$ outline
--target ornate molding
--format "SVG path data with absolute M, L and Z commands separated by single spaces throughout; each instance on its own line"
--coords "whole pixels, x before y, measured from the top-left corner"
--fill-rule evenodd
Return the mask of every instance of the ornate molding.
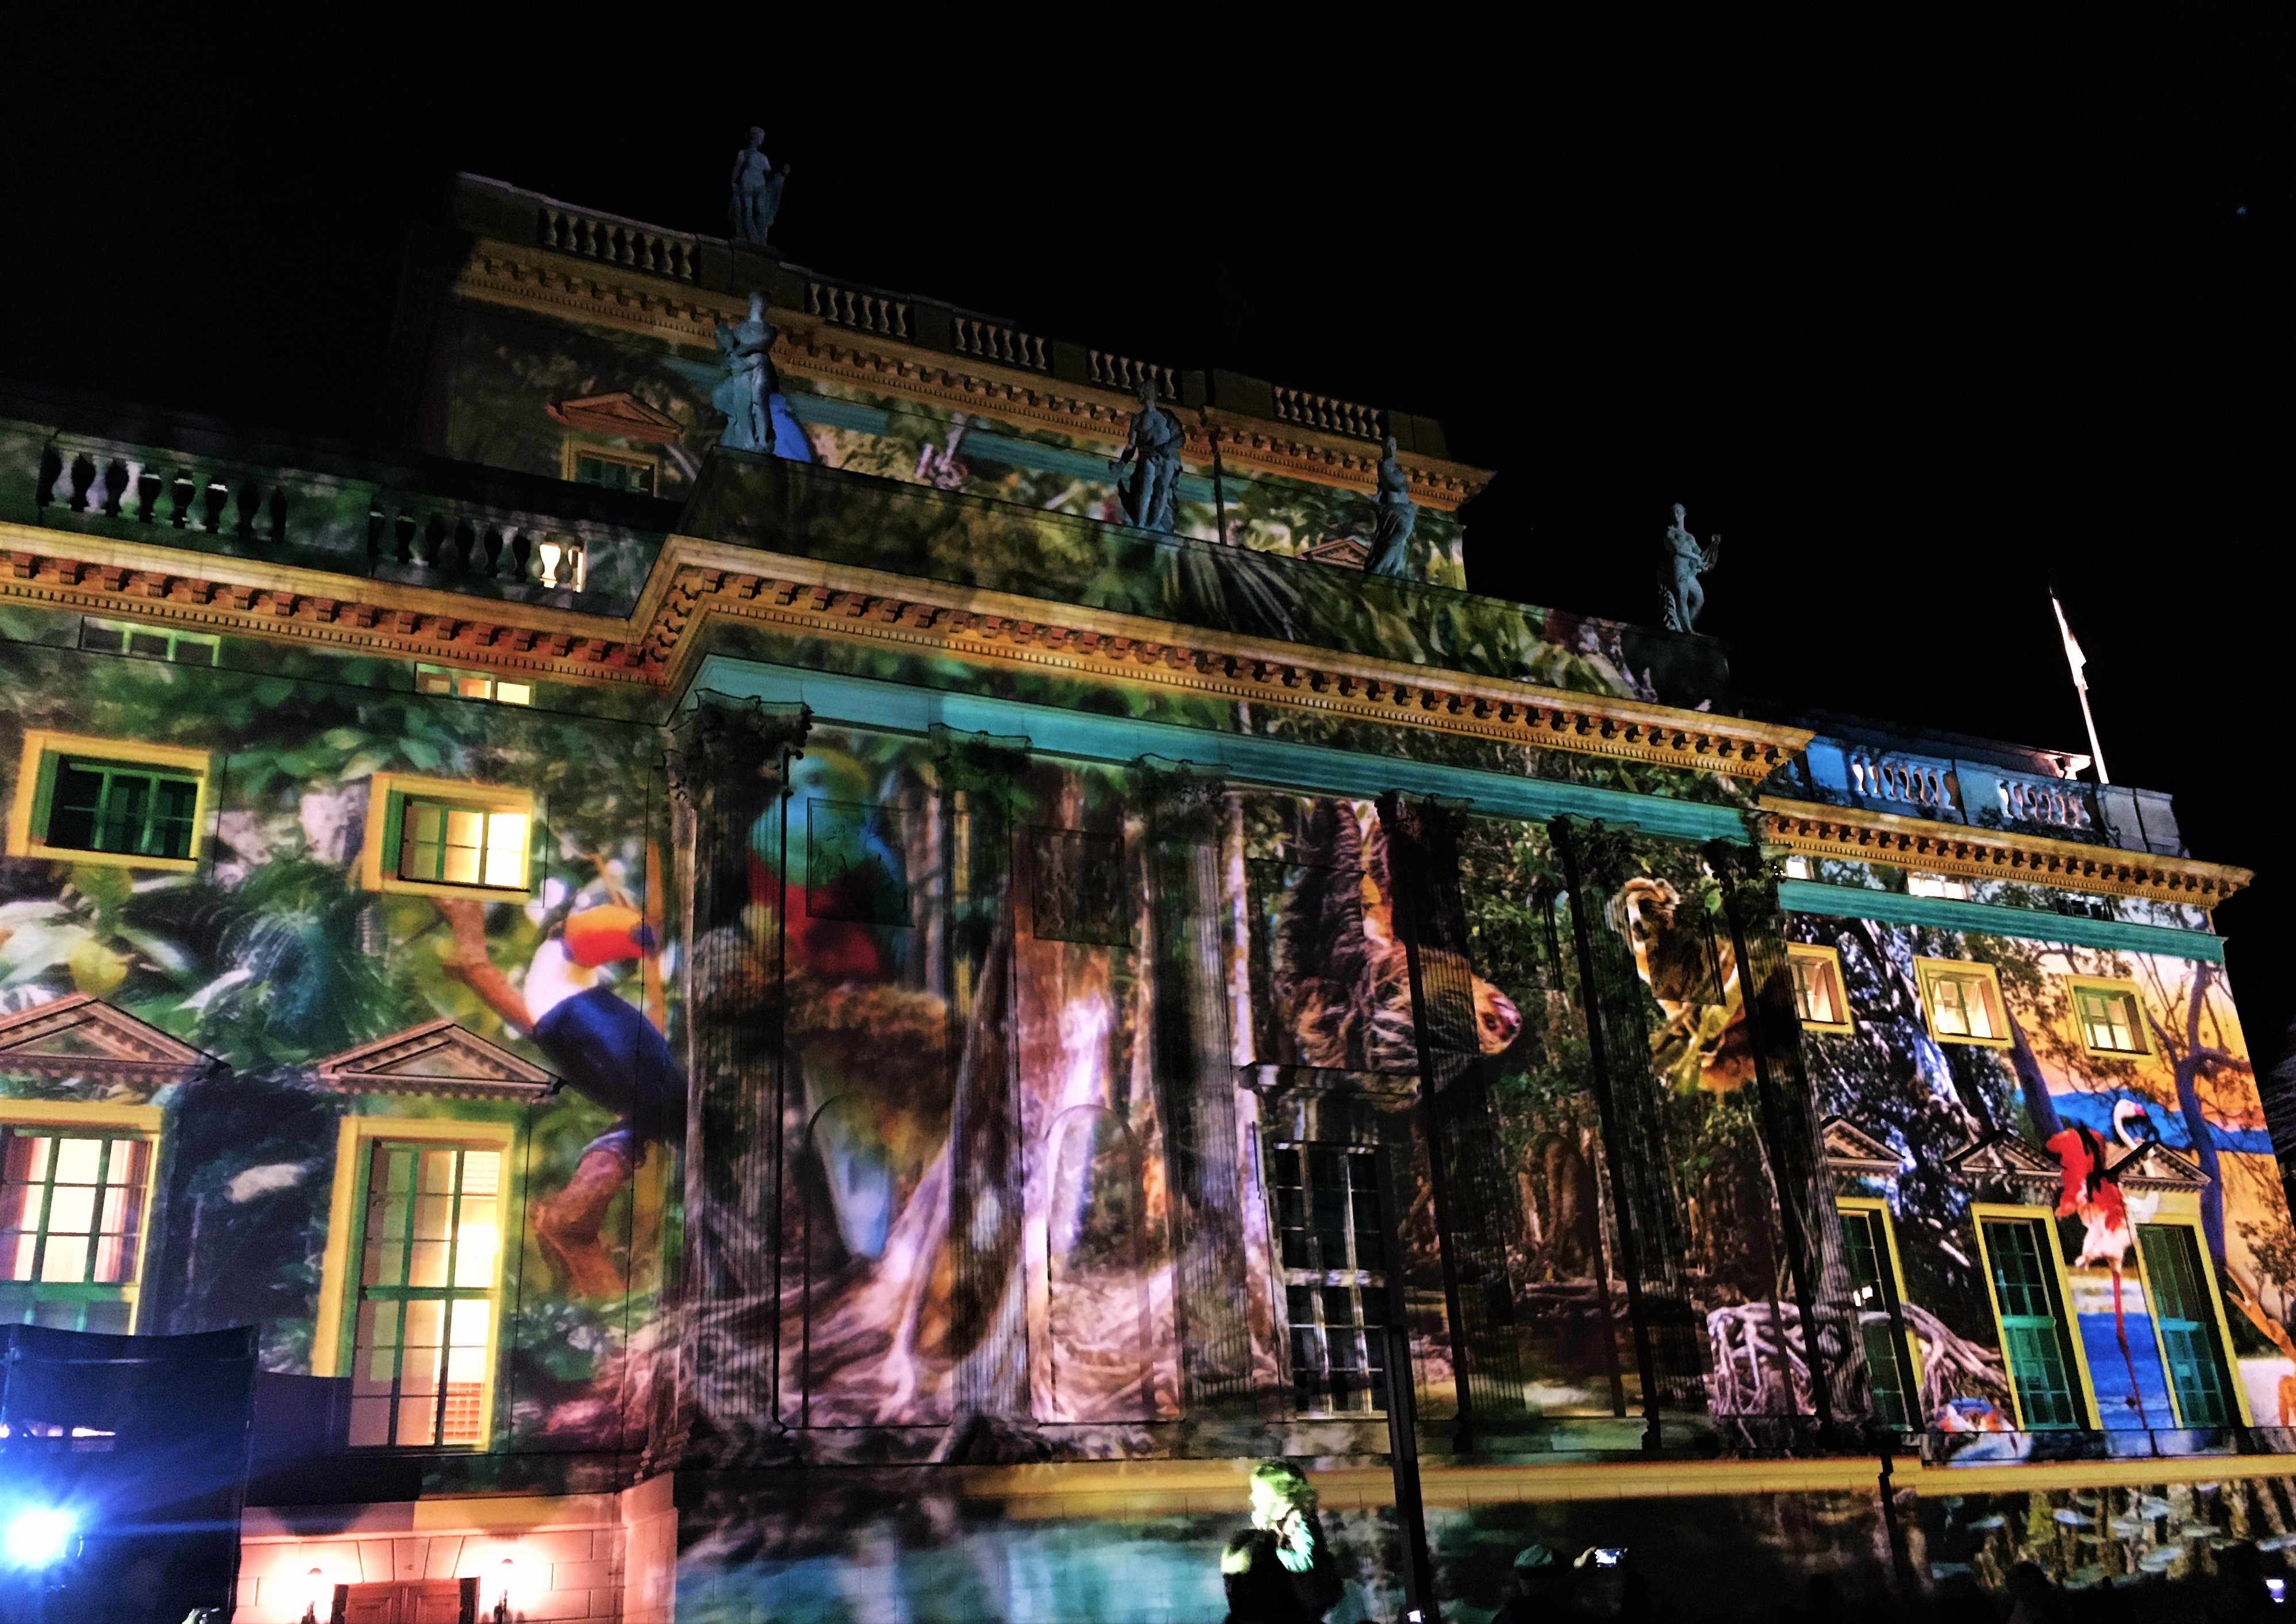
M 1808 742 L 1806 730 L 1608 696 L 1586 694 L 1226 634 L 672 537 L 626 620 L 142 543 L 0 523 L 0 599 L 407 659 L 445 660 L 517 675 L 675 690 L 709 618 L 721 616 L 978 661 L 1158 685 L 1193 694 L 1725 775 L 1748 783 L 1767 777 Z
M 780 332 L 772 358 L 784 373 L 814 377 L 1119 444 L 1128 432 L 1133 402 L 1120 393 L 917 347 L 886 336 L 831 324 L 806 311 L 774 307 L 767 316 Z M 458 272 L 455 287 L 463 295 L 488 302 L 540 308 L 567 319 L 710 349 L 717 321 L 741 319 L 747 308 L 678 283 L 632 274 L 616 277 L 609 267 L 540 250 L 484 241 Z M 1216 439 L 1222 461 L 1292 479 L 1370 494 L 1376 489 L 1377 445 L 1208 407 L 1190 411 L 1184 459 L 1208 467 Z M 1454 509 L 1488 484 L 1488 472 L 1446 460 L 1400 452 L 1416 502 L 1439 509 Z
M 533 1102 L 552 1094 L 559 1085 L 554 1075 L 442 1017 L 324 1059 L 313 1070 L 319 1086 L 340 1093 Z
M 192 1081 L 217 1069 L 212 1058 L 144 1021 L 86 995 L 75 994 L 38 1005 L 0 1020 L 0 1073 L 65 1078 L 98 1078 L 150 1087 Z
M 2214 909 L 2253 880 L 2251 870 L 2037 836 L 1936 823 L 1894 815 L 1762 796 L 1759 800 L 1767 839 L 1795 853 L 1861 862 L 1876 862 L 1961 876 L 2023 882 Z

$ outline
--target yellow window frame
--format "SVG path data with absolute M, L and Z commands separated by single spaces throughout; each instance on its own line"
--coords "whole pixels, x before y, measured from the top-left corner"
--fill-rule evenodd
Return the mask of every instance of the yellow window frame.
M 2164 1209 L 2144 1221 L 2145 1225 L 2185 1226 L 2192 1233 L 2202 1264 L 2200 1273 L 2211 1307 L 2226 1367 L 2226 1377 L 2233 1391 L 2241 1425 L 2255 1425 L 2210 1251 L 2204 1222 L 2197 1211 L 2171 1212 Z M 2144 1297 L 2148 1321 L 2152 1324 L 2165 1389 L 2180 1425 L 2185 1424 L 2174 1382 L 2169 1379 L 2169 1353 L 2160 1325 L 2160 1311 L 2141 1243 L 2137 1243 L 2132 1219 L 2130 1234 Z
M 1937 1042 L 2006 1048 L 2013 1046 L 2007 1007 L 2001 993 L 1997 969 L 1991 964 L 1972 960 L 1918 957 L 1914 960 L 1922 1007 L 1929 1035 Z M 1948 979 L 1980 981 L 1990 997 L 1990 1012 L 1997 1020 L 2000 1034 L 1991 1038 L 1940 1031 L 1937 1021 L 1934 988 L 1938 980 Z
M 2021 1431 L 2027 1430 L 2018 1390 L 1984 1227 L 1987 1219 L 2037 1221 L 2048 1240 L 2048 1262 L 2066 1321 L 2065 1331 L 2073 1353 L 2074 1372 L 2087 1431 L 2101 1431 L 2091 1373 L 2070 1285 L 2070 1277 L 2055 1214 L 2049 1207 L 2002 1203 L 1974 1202 L 1969 1210 L 1976 1234 L 1979 1262 L 1987 1288 L 1988 1304 L 2008 1382 L 2010 1401 Z
M 360 865 L 360 883 L 369 890 L 525 903 L 532 895 L 537 866 L 536 857 L 541 831 L 535 798 L 529 791 L 381 771 L 373 776 Z M 453 884 L 402 878 L 397 874 L 401 820 L 409 800 L 438 800 L 488 811 L 516 811 L 528 817 L 525 885 L 517 888 Z
M 1887 1200 L 1868 1196 L 1838 1195 L 1833 1199 L 1837 1210 L 1879 1214 L 1893 1287 L 1900 1308 L 1910 1300 L 1895 1229 L 1893 1214 Z M 1917 1390 L 1924 1369 L 1920 1340 L 1908 1324 L 1905 1333 Z
M 1827 965 L 1841 1018 L 1837 1021 L 1823 1021 L 1802 1017 L 1800 1023 L 1804 1030 L 1845 1033 L 1855 1029 L 1847 998 L 1846 979 L 1842 972 L 1839 950 L 1830 946 L 1794 942 L 1787 944 L 1790 972 L 1794 959 Z
M 91 865 L 128 867 L 163 872 L 193 873 L 200 868 L 215 800 L 214 753 L 209 750 L 73 734 L 42 728 L 26 732 L 6 835 L 8 855 Z M 132 767 L 144 767 L 196 776 L 198 783 L 193 815 L 193 853 L 188 857 L 173 858 L 50 846 L 33 828 L 36 813 L 48 792 L 55 764 L 70 757 Z
M 2076 974 L 2066 979 L 2070 1015 L 2075 1039 L 2084 1052 L 2095 1058 L 2128 1062 L 2150 1058 L 2155 1051 L 2144 1021 L 2144 1008 L 2141 991 L 2132 980 Z M 2092 1045 L 2080 1009 L 2079 995 L 2084 991 L 2126 997 L 2130 1001 L 2131 1029 L 2137 1046 L 2132 1050 L 2101 1048 Z
M 310 1366 L 314 1376 L 348 1377 L 358 1293 L 350 1277 L 364 1254 L 365 1199 L 373 1142 L 386 1139 L 499 1152 L 503 1157 L 500 1234 L 480 1414 L 479 1454 L 490 1450 L 504 1317 L 514 1295 L 512 1275 L 522 1244 L 523 1184 L 516 1154 L 520 1127 L 511 1122 L 432 1118 L 353 1115 L 340 1120 Z
M 562 444 L 562 478 L 570 482 L 577 481 L 579 463 L 583 458 L 644 470 L 649 475 L 649 488 L 644 494 L 652 496 L 660 496 L 661 460 L 658 455 L 610 447 L 570 433 Z
M 157 1187 L 160 1181 L 164 1115 L 163 1107 L 94 1102 L 70 1102 L 0 1099 L 0 1126 L 13 1128 L 46 1128 L 131 1133 L 150 1142 L 152 1152 L 138 1221 L 137 1249 L 133 1282 L 119 1289 L 128 1308 L 128 1334 L 137 1332 Z

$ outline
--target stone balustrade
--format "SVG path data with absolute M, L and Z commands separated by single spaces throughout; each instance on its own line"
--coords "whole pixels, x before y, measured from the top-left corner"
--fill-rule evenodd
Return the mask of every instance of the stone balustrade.
M 845 286 L 811 278 L 806 283 L 807 313 L 832 324 L 904 340 L 911 337 L 910 308 L 908 300 L 864 289 Z
M 1278 385 L 1274 390 L 1276 420 L 1307 428 L 1374 441 L 1382 437 L 1381 414 L 1374 407 Z
M 1828 804 L 2163 855 L 2182 855 L 2183 849 L 2169 797 L 2161 792 L 2014 769 L 1997 763 L 1819 736 L 1812 741 L 1800 762 L 1778 780 L 1780 791 Z
M 1167 402 L 1178 402 L 1181 393 L 1178 376 L 1174 369 L 1096 349 L 1087 351 L 1089 362 L 1089 381 L 1095 385 L 1136 395 L 1144 381 L 1153 381 L 1160 398 Z

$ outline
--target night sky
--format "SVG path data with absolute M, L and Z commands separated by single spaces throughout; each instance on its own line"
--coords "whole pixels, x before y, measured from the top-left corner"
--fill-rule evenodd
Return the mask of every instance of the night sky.
M 821 32 L 642 7 L 495 36 L 473 30 L 295 49 L 276 37 L 173 40 L 123 24 L 21 38 L 0 105 L 7 215 L 1 380 L 354 439 L 371 437 L 402 236 L 460 168 L 672 227 L 720 234 L 729 161 L 751 121 L 796 168 L 775 237 L 796 263 L 992 313 L 1032 330 L 1180 366 L 1218 365 L 1444 422 L 1455 455 L 1501 472 L 1469 514 L 1470 578 L 1482 592 L 1648 622 L 1669 504 L 1725 544 L 1702 627 L 1727 640 L 1742 694 L 2070 750 L 2087 748 L 2046 595 L 2054 577 L 2087 653 L 2099 729 L 2114 780 L 2171 791 L 2194 854 L 2260 871 L 2219 916 L 2252 1049 L 2268 1068 L 2296 1006 L 2296 850 L 2289 845 L 2284 652 L 2296 637 L 2288 554 L 2294 25 L 2287 10 L 2185 9 L 2111 25 L 2061 11 L 2042 26 L 1819 17 L 1759 29 L 1661 22 L 1437 34 L 1327 11 L 1254 36 L 1206 10 L 1046 12 L 1027 38 L 996 37 L 980 12 L 832 9 Z

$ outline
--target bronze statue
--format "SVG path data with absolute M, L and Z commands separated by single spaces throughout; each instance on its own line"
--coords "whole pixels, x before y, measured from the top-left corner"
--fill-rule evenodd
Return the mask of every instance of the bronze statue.
M 1110 462 L 1111 470 L 1121 470 L 1127 463 L 1134 464 L 1131 478 L 1118 488 L 1119 503 L 1128 523 L 1152 531 L 1168 533 L 1172 530 L 1172 513 L 1181 466 L 1180 454 L 1185 434 L 1176 418 L 1158 406 L 1156 386 L 1151 378 L 1143 381 L 1139 394 L 1139 407 L 1133 414 L 1126 442 L 1119 456 Z
M 1673 521 L 1668 529 L 1659 581 L 1663 626 L 1670 631 L 1692 632 L 1706 601 L 1700 575 L 1715 568 L 1718 562 L 1720 537 L 1715 535 L 1703 548 L 1686 528 L 1685 504 L 1673 504 Z
M 777 331 L 765 320 L 765 295 L 751 291 L 747 319 L 734 324 L 717 324 L 716 337 L 727 373 L 712 390 L 711 402 L 728 420 L 718 443 L 732 449 L 771 453 L 776 449 L 771 403 L 779 383 L 769 355 Z
M 1382 458 L 1377 467 L 1377 494 L 1374 500 L 1375 525 L 1367 571 L 1372 574 L 1415 579 L 1417 573 L 1410 566 L 1408 544 L 1419 510 L 1410 498 L 1408 478 L 1397 459 L 1397 441 L 1391 434 L 1384 439 Z
M 762 149 L 764 131 L 754 127 L 750 130 L 747 145 L 737 154 L 732 176 L 729 206 L 729 234 L 732 241 L 766 246 L 791 169 L 787 163 L 774 168 Z

